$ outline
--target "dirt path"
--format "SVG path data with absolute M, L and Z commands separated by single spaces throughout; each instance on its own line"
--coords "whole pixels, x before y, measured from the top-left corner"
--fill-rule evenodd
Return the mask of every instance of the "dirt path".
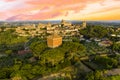
M 108 70 L 106 74 L 105 75 L 109 76 L 120 75 L 120 69 L 111 69 L 113 70 Z
M 39 80 L 52 80 L 58 77 L 60 77 L 60 73 L 55 73 L 47 76 L 45 76 L 42 78 L 36 79 Z

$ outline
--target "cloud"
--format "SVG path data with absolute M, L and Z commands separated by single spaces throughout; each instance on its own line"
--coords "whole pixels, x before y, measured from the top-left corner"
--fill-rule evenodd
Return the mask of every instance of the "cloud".
M 2 0 L 6 2 L 12 2 L 17 0 Z
M 14 16 L 8 18 L 7 20 L 43 20 L 57 17 L 58 16 L 63 15 L 63 13 L 59 12 L 50 12 L 46 13 L 42 12 L 40 12 L 35 14 L 29 15 L 31 14 L 25 15 L 27 14 L 22 14 Z
M 61 1 L 53 0 L 33 0 L 35 1 L 31 0 L 4 0 L 0 1 L 1 4 L 2 2 L 2 5 L 0 7 L 4 7 L 0 10 L 1 15 L 0 13 L 0 18 L 3 18 L 3 20 L 33 20 L 37 20 L 54 19 L 64 18 L 67 19 L 80 19 L 81 15 L 83 15 L 90 16 L 94 14 L 103 13 L 107 11 L 109 11 L 109 12 L 119 8 L 120 1 L 118 0 L 68 0 L 70 1 L 66 0 L 59 0 Z M 110 13 L 113 14 L 110 16 L 114 16 L 115 14 Z M 99 14 L 100 17 L 101 15 L 101 17 L 104 15 Z M 3 12 L 4 13 L 6 14 L 4 16 Z M 3 16 L 5 17 L 2 17 Z

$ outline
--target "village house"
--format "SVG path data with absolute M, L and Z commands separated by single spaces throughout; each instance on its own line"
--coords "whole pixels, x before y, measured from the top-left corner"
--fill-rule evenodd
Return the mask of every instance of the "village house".
M 78 25 L 72 25 L 71 23 L 64 20 L 62 20 L 59 25 L 59 22 L 58 24 L 54 24 L 48 23 L 47 24 L 43 23 L 38 23 L 37 25 L 35 24 L 24 24 L 21 26 L 15 28 L 17 29 L 15 29 L 17 34 L 21 36 L 37 36 L 41 35 L 41 36 L 45 33 L 46 33 L 50 34 L 54 32 L 55 29 L 57 32 L 57 34 L 64 36 L 67 34 L 70 34 L 68 35 L 73 36 L 79 33 L 79 29 L 82 29 L 86 27 L 86 23 L 85 20 L 82 24 L 82 26 Z
M 100 46 L 108 47 L 112 45 L 113 44 L 112 41 L 108 40 L 104 40 L 98 43 L 99 47 Z

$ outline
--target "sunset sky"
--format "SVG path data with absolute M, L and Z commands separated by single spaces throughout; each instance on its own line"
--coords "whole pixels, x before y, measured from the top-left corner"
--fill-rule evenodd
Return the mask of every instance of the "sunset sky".
M 12 21 L 19 20 L 59 20 L 63 19 L 68 20 L 120 20 L 120 0 L 0 0 L 0 20 L 8 20 Z

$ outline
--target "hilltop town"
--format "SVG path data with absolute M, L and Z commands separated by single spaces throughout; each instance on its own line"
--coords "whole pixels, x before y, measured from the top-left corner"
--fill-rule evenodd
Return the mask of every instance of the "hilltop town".
M 32 36 L 32 37 L 36 36 L 40 36 L 44 37 L 45 34 L 49 34 L 53 33 L 54 29 L 56 32 L 57 33 L 63 37 L 68 35 L 69 36 L 73 36 L 77 34 L 78 35 L 79 35 L 78 30 L 80 29 L 84 29 L 86 26 L 86 22 L 85 21 L 80 25 L 74 25 L 71 23 L 64 20 L 61 21 L 61 22 L 57 24 L 45 23 L 39 23 L 35 25 L 36 24 L 24 24 L 20 26 L 12 27 L 12 29 L 15 29 L 16 34 L 18 34 L 20 36 Z M 3 30 L 5 31 L 11 29 L 11 27 L 7 27 Z M 1 28 L 0 30 L 1 32 Z
M 0 69 L 1 67 L 0 74 L 0 79 L 22 80 L 110 80 L 113 78 L 119 78 L 120 76 L 120 68 L 119 70 L 120 64 L 120 27 L 99 25 L 97 24 L 95 25 L 87 23 L 87 21 L 83 21 L 78 24 L 73 23 L 65 20 L 62 20 L 58 23 L 41 23 L 43 22 L 36 23 L 32 22 L 30 23 L 16 23 L 14 24 L 5 22 L 2 24 L 0 24 Z

